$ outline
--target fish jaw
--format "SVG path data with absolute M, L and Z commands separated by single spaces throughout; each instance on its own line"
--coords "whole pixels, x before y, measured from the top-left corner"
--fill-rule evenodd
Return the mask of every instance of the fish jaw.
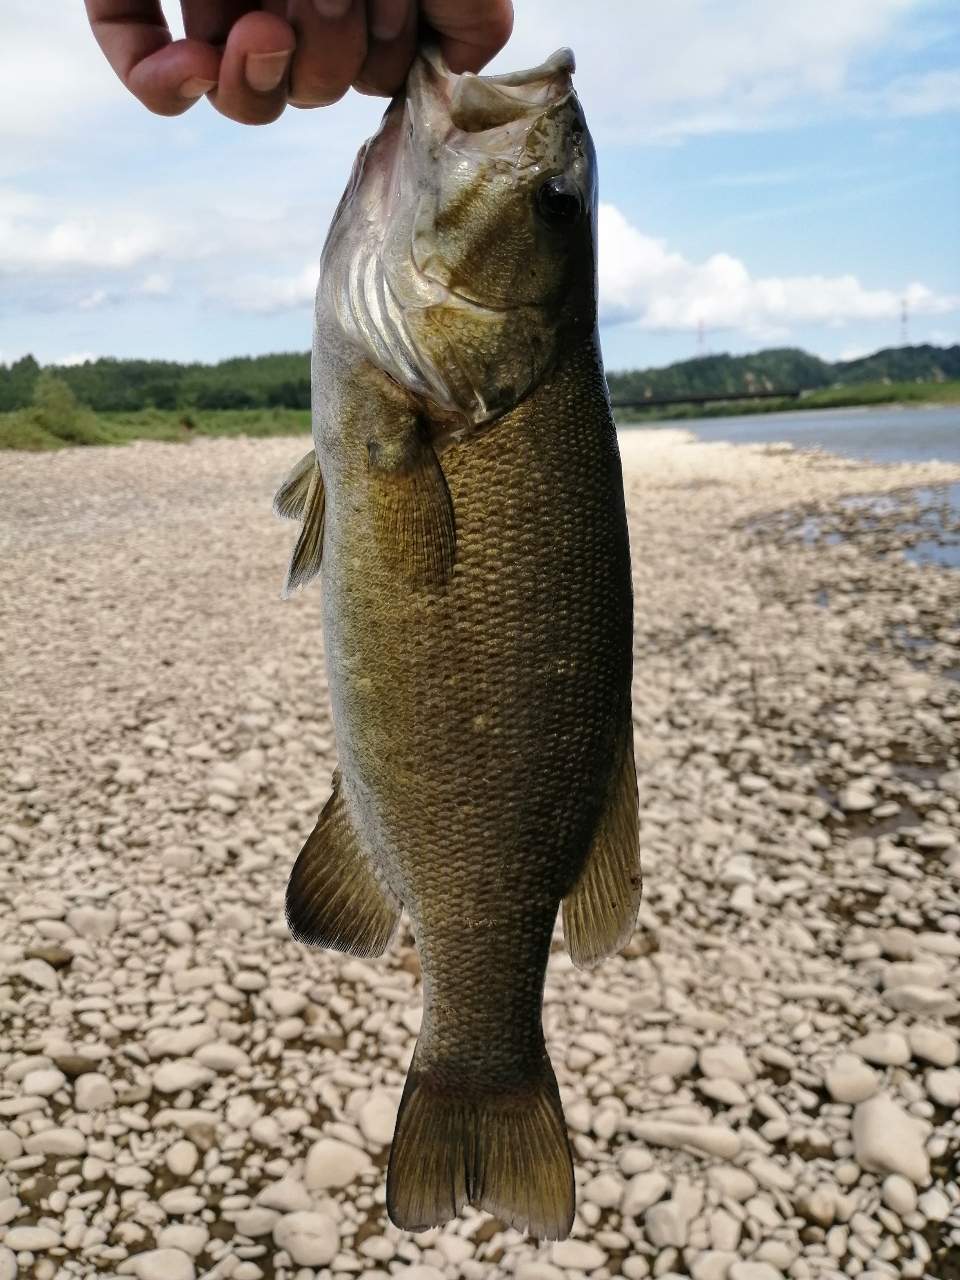
M 571 81 L 573 58 L 565 49 L 532 71 L 494 78 L 451 73 L 436 48 L 427 48 L 414 63 L 405 90 L 387 109 L 380 131 L 363 149 L 334 220 L 323 256 L 317 302 L 317 328 L 336 331 L 438 416 L 456 414 L 473 426 L 486 425 L 517 405 L 546 376 L 570 330 L 593 330 L 596 322 L 596 168 L 593 147 Z M 555 210 L 543 196 L 553 190 Z

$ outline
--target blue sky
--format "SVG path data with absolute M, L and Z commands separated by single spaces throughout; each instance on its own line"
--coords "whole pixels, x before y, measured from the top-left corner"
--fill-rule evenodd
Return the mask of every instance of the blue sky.
M 710 352 L 797 344 L 832 360 L 899 343 L 901 299 L 908 299 L 909 341 L 960 342 L 960 11 L 953 0 L 625 0 L 517 0 L 516 33 L 494 69 L 531 65 L 565 43 L 578 54 L 577 86 L 598 147 L 601 181 L 600 290 L 604 353 L 610 369 L 661 364 L 696 354 L 699 327 Z M 266 129 L 243 128 L 219 117 L 204 101 L 177 121 L 152 117 L 121 88 L 88 33 L 80 0 L 0 0 L 0 363 L 32 351 L 43 363 L 106 355 L 204 360 L 309 347 L 313 285 L 325 230 L 360 143 L 376 126 L 383 104 L 351 95 L 332 109 L 288 113 Z

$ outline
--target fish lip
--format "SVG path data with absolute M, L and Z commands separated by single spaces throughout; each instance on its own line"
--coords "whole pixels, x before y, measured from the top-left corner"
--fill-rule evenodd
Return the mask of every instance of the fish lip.
M 430 43 L 423 48 L 410 73 L 404 96 L 415 118 L 429 123 L 431 133 L 440 134 L 451 128 L 462 133 L 474 134 L 489 133 L 522 122 L 524 126 L 573 92 L 574 55 L 569 48 L 561 48 L 536 67 L 501 75 L 483 76 L 471 72 L 453 73 L 438 45 Z

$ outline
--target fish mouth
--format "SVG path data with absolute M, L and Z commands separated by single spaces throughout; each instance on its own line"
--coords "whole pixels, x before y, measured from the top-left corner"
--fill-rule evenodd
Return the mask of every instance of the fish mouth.
M 455 129 L 467 134 L 479 134 L 527 122 L 572 93 L 575 59 L 571 49 L 561 48 L 536 68 L 495 76 L 483 76 L 469 72 L 458 74 L 451 72 L 438 47 L 432 44 L 424 50 L 408 85 L 407 93 L 415 112 L 424 120 L 441 111 Z

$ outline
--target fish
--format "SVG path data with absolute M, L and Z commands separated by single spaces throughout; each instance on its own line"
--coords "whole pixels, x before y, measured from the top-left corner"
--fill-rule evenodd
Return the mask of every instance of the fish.
M 450 1220 L 469 1203 L 543 1240 L 567 1237 L 575 1212 L 574 1171 L 563 1110 L 541 1023 L 545 976 L 558 911 L 572 962 L 587 969 L 622 948 L 635 930 L 641 887 L 632 715 L 633 597 L 622 471 L 597 336 L 596 155 L 573 84 L 574 55 L 562 49 L 533 71 L 491 76 L 451 73 L 437 47 L 425 45 L 376 134 L 361 150 L 325 242 L 317 287 L 312 364 L 313 446 L 276 494 L 276 513 L 302 522 L 284 585 L 286 595 L 320 574 L 323 644 L 339 760 L 329 799 L 294 864 L 285 897 L 288 927 L 297 940 L 366 958 L 384 954 L 406 909 L 423 970 L 423 1020 L 399 1106 L 387 1174 L 387 1209 L 396 1226 L 418 1232 Z

